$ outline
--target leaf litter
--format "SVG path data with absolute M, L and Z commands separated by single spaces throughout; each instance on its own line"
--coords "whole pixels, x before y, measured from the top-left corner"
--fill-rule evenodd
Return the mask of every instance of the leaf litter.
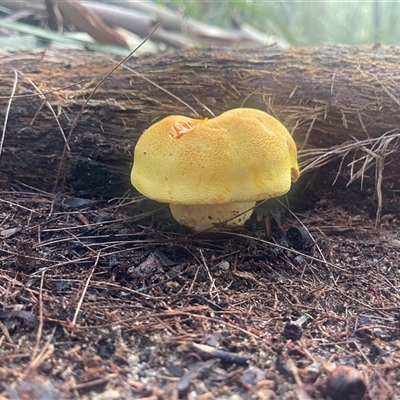
M 299 235 L 298 220 L 288 214 L 269 226 L 272 237 L 268 236 L 264 219 L 256 216 L 242 230 L 194 235 L 175 223 L 164 208 L 141 212 L 142 203 L 119 199 L 113 202 L 60 201 L 60 196 L 37 191 L 18 192 L 4 185 L 1 194 L 0 213 L 2 217 L 0 251 L 1 270 L 0 289 L 1 394 L 6 398 L 23 398 L 23 392 L 36 393 L 38 398 L 72 398 L 115 399 L 120 398 L 189 399 L 321 399 L 350 393 L 360 399 L 392 399 L 400 395 L 400 365 L 399 248 L 396 244 L 399 223 L 395 217 L 384 219 L 378 228 L 374 229 L 374 216 L 361 207 L 357 211 L 327 195 L 297 216 L 316 243 L 299 251 L 282 240 L 282 229 Z

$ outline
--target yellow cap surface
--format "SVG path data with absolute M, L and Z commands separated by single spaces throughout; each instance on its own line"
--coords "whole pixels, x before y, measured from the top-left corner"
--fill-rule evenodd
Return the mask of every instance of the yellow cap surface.
M 208 120 L 199 120 L 181 116 L 169 116 L 153 125 L 144 132 L 137 142 L 134 153 L 134 163 L 131 174 L 131 180 L 136 189 L 147 197 L 160 202 L 176 204 L 220 204 L 261 200 L 279 196 L 289 191 L 292 182 L 296 181 L 299 176 L 296 146 L 290 134 L 282 124 L 267 113 L 253 109 L 240 108 L 228 111 L 215 118 Z

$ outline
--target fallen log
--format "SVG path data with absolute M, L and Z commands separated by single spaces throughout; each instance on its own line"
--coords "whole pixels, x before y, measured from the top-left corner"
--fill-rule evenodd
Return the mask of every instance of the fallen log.
M 347 167 L 351 178 L 361 177 L 377 160 L 385 159 L 394 172 L 400 162 L 395 155 L 399 127 L 400 47 L 358 47 L 336 46 L 329 47 L 280 50 L 272 47 L 261 50 L 191 50 L 165 54 L 147 55 L 131 59 L 112 73 L 93 94 L 85 106 L 86 101 L 104 76 L 120 61 L 104 55 L 86 52 L 3 53 L 1 57 L 2 75 L 0 82 L 0 114 L 2 134 L 0 145 L 0 180 L 16 180 L 47 190 L 72 191 L 76 194 L 107 197 L 118 196 L 131 187 L 129 179 L 134 144 L 141 132 L 158 119 L 170 114 L 183 114 L 194 117 L 211 117 L 232 108 L 245 106 L 262 109 L 277 117 L 292 132 L 300 151 L 300 159 L 303 170 L 316 168 L 331 160 L 352 154 L 358 161 Z M 71 129 L 84 104 L 85 109 L 78 119 L 75 129 Z M 397 185 L 397 178 L 390 173 L 390 179 Z

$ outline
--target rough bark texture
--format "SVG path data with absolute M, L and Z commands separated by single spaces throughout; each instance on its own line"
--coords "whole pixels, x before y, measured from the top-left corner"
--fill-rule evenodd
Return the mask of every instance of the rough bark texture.
M 85 101 L 98 83 L 116 64 L 107 56 L 85 52 L 74 53 L 50 52 L 43 54 L 5 54 L 1 57 L 2 75 L 0 82 L 0 118 L 3 126 L 17 70 L 16 93 L 10 107 L 0 162 L 0 179 L 16 179 L 46 190 L 52 190 L 58 181 L 58 188 L 69 189 L 76 193 L 107 197 L 120 195 L 130 188 L 129 175 L 132 162 L 132 150 L 141 132 L 159 118 L 172 113 L 195 115 L 184 103 L 191 105 L 201 117 L 211 117 L 209 110 L 216 115 L 228 109 L 244 106 L 258 108 L 273 114 L 291 130 L 300 149 L 327 148 L 351 141 L 379 137 L 388 132 L 398 129 L 400 102 L 399 96 L 400 78 L 399 74 L 400 48 L 374 47 L 355 48 L 340 46 L 309 49 L 278 50 L 273 48 L 247 51 L 201 50 L 143 56 L 125 63 L 131 70 L 121 67 L 108 77 L 90 100 L 69 140 L 70 151 L 66 153 L 58 179 L 59 168 L 65 142 L 50 105 L 56 114 L 66 136 Z M 45 94 L 46 103 L 38 91 Z

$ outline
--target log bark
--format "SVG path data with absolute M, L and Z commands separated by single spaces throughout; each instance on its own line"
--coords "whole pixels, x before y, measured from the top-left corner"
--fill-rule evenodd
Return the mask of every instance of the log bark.
M 76 194 L 109 197 L 120 195 L 130 188 L 129 174 L 132 163 L 133 148 L 142 131 L 157 120 L 169 114 L 184 114 L 190 116 L 212 117 L 232 108 L 245 106 L 261 109 L 275 115 L 292 133 L 303 155 L 309 157 L 310 149 L 322 150 L 347 143 L 382 137 L 388 132 L 399 133 L 400 85 L 399 65 L 400 59 L 400 47 L 356 47 L 336 46 L 307 49 L 279 50 L 272 47 L 262 50 L 192 50 L 166 54 L 148 55 L 131 59 L 107 78 L 91 98 L 71 135 L 65 158 L 61 160 L 65 143 L 62 131 L 66 137 L 85 101 L 100 81 L 119 61 L 103 55 L 86 52 L 9 53 L 1 55 L 2 77 L 0 81 L 0 120 L 4 128 L 0 160 L 0 179 L 15 179 L 42 189 L 72 191 Z M 398 159 L 391 154 L 391 167 L 398 167 Z M 397 150 L 397 139 L 391 142 L 392 150 Z M 302 158 L 302 165 L 307 165 L 307 159 Z M 14 97 L 9 99 L 15 85 Z

